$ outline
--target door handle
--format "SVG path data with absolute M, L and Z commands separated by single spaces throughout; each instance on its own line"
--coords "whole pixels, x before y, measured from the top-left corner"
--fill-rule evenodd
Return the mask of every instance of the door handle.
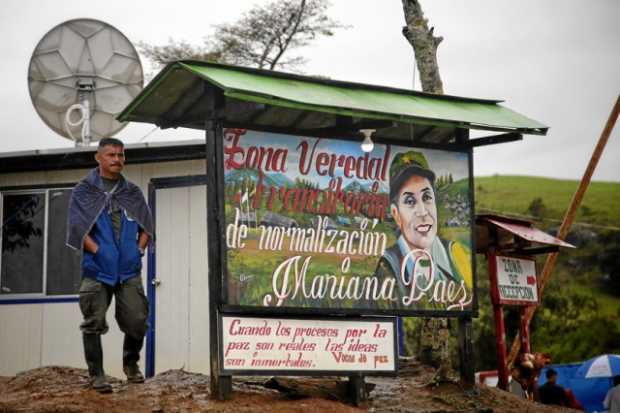
M 154 278 L 151 280 L 151 284 L 156 287 L 157 287 L 161 284 L 161 280 L 158 279 L 158 278 Z

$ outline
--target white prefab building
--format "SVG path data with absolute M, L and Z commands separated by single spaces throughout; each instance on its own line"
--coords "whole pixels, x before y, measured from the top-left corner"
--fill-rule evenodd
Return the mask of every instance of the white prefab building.
M 0 374 L 5 376 L 41 366 L 58 365 L 86 368 L 79 325 L 81 320 L 77 294 L 80 281 L 80 256 L 65 246 L 66 212 L 71 188 L 95 166 L 94 155 L 95 148 L 71 148 L 58 150 L 7 153 L 0 155 L 0 214 L 2 221 L 0 232 L 1 253 L 0 260 Z M 145 257 L 142 275 L 150 306 L 149 327 L 140 363 L 149 376 L 170 369 L 184 368 L 189 371 L 209 373 L 209 354 L 205 150 L 204 140 L 168 143 L 127 145 L 124 175 L 140 187 L 153 211 L 156 224 L 156 240 Z M 122 378 L 122 335 L 114 318 L 114 301 L 108 312 L 109 332 L 103 336 L 105 372 Z

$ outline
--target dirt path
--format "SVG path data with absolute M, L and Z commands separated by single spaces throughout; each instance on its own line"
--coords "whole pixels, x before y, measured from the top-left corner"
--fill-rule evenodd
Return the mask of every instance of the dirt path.
M 398 378 L 367 378 L 371 390 L 369 402 L 365 406 L 355 407 L 341 402 L 344 386 L 342 381 L 335 378 L 320 379 L 292 378 L 272 380 L 266 387 L 267 378 L 235 378 L 233 399 L 225 402 L 216 402 L 208 399 L 208 376 L 177 370 L 172 370 L 159 374 L 140 385 L 130 384 L 111 377 L 114 393 L 102 395 L 88 388 L 87 370 L 64 367 L 46 367 L 23 372 L 14 377 L 0 377 L 0 412 L 167 412 L 300 413 L 331 412 L 338 413 L 371 412 L 508 412 L 567 412 L 572 410 L 545 406 L 522 400 L 508 393 L 492 388 L 480 387 L 467 391 L 461 389 L 457 383 L 447 383 L 437 386 L 428 384 L 433 371 L 418 365 L 403 370 Z

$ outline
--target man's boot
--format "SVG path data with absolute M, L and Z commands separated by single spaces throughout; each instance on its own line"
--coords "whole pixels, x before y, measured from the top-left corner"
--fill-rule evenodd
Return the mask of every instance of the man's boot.
M 103 354 L 100 335 L 96 334 L 83 334 L 84 353 L 91 381 L 91 387 L 101 393 L 108 393 L 112 392 L 112 386 L 107 382 L 103 368 Z
M 127 377 L 129 383 L 144 383 L 144 378 L 138 366 L 138 361 L 140 357 L 140 351 L 143 345 L 144 338 L 136 339 L 126 334 L 124 338 L 123 349 L 123 370 Z

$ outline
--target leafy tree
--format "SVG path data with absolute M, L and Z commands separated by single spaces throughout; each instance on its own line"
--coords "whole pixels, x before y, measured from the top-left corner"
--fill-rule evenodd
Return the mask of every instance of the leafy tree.
M 139 49 L 147 58 L 159 65 L 164 65 L 171 61 L 182 59 L 191 59 L 204 60 L 269 69 L 298 67 L 306 62 L 302 55 L 288 57 L 288 52 L 308 45 L 319 36 L 332 36 L 335 30 L 346 27 L 329 18 L 326 13 L 329 6 L 329 0 L 277 0 L 265 5 L 257 5 L 243 14 L 236 22 L 216 25 L 213 35 L 207 38 L 202 46 L 195 46 L 183 41 L 169 40 L 169 44 L 161 46 L 153 46 L 143 42 L 139 43 Z
M 552 355 L 554 363 L 564 363 L 587 359 L 599 354 L 620 352 L 620 325 L 612 318 L 602 315 L 596 298 L 588 293 L 569 288 L 550 288 L 545 290 L 541 308 L 535 315 L 531 325 L 532 335 L 532 345 L 536 350 L 548 352 Z
M 169 37 L 168 44 L 159 46 L 150 45 L 144 42 L 138 42 L 138 48 L 142 54 L 158 66 L 163 66 L 172 61 L 188 59 L 208 61 L 220 61 L 220 57 L 216 52 L 210 51 L 204 46 L 196 46 L 183 41 L 178 41 Z

